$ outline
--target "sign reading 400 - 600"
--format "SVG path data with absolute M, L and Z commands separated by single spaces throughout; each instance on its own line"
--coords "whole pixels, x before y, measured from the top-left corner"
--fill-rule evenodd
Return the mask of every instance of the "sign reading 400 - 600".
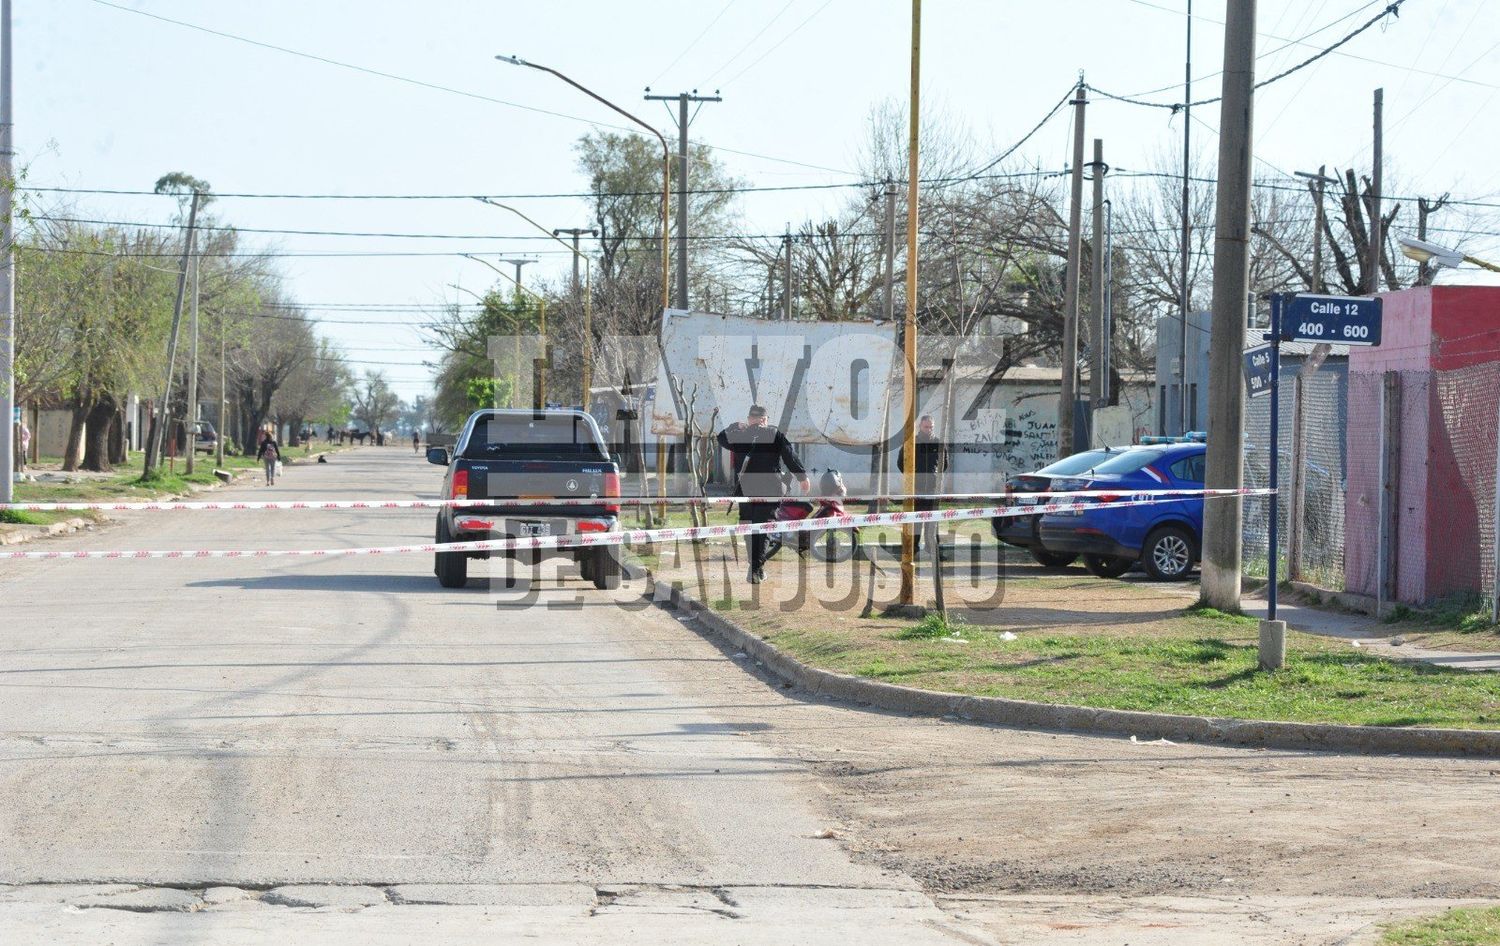
M 1381 342 L 1382 308 L 1381 299 L 1366 297 L 1344 297 L 1317 295 L 1299 295 L 1283 301 L 1280 336 L 1283 341 L 1306 341 L 1359 346 L 1377 346 Z

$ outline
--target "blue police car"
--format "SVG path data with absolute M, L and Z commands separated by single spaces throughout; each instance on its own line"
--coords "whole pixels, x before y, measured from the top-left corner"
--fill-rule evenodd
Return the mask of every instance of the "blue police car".
M 1203 489 L 1206 447 L 1203 434 L 1191 434 L 1183 438 L 1145 438 L 1143 445 L 1111 457 L 1077 477 L 1052 480 L 1052 491 L 1097 491 L 1104 493 L 1092 508 L 1045 515 L 1039 524 L 1041 545 L 1053 553 L 1082 555 L 1087 569 L 1096 576 L 1110 578 L 1121 576 L 1138 562 L 1153 580 L 1176 580 L 1186 578 L 1200 558 L 1203 498 L 1193 497 L 1135 506 L 1111 506 L 1112 502 L 1130 498 L 1132 493 L 1166 489 Z

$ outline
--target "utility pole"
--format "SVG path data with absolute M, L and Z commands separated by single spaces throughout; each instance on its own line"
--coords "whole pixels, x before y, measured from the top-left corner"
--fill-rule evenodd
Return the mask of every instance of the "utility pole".
M 1091 346 L 1090 401 L 1094 413 L 1107 405 L 1106 396 L 1110 357 L 1110 342 L 1106 335 L 1105 284 L 1104 183 L 1108 168 L 1103 159 L 1103 139 L 1093 139 L 1093 160 L 1091 164 L 1093 190 L 1092 237 L 1091 316 L 1090 330 Z M 1091 421 L 1089 446 L 1093 446 L 1093 434 L 1095 427 Z
M 180 325 L 187 283 L 188 269 L 195 240 L 196 217 L 202 196 L 201 191 L 193 190 L 191 198 L 187 230 L 177 284 L 172 324 L 169 339 L 167 355 L 167 365 L 161 401 L 156 410 L 144 461 L 143 474 L 148 475 L 154 472 L 160 459 L 164 435 L 170 419 L 170 399 Z
M 515 277 L 514 281 L 518 291 L 524 289 L 522 278 L 522 268 L 527 265 L 537 261 L 533 259 L 507 258 L 498 260 L 498 262 L 514 265 L 515 269 Z
M 227 401 L 226 320 L 221 312 L 219 324 L 220 359 L 219 400 L 217 416 L 216 466 L 220 468 L 224 467 L 225 443 L 227 437 L 226 414 Z
M 783 238 L 784 257 L 783 280 L 783 306 L 782 321 L 790 321 L 792 317 L 792 300 L 791 289 L 793 260 L 792 255 L 792 239 L 788 222 L 786 232 Z
M 690 309 L 688 287 L 688 246 L 689 134 L 690 118 L 688 109 L 690 103 L 721 102 L 721 98 L 717 91 L 712 96 L 699 96 L 695 90 L 674 95 L 652 95 L 648 86 L 645 99 L 649 101 L 674 101 L 678 103 L 677 125 L 679 133 L 677 231 L 678 256 L 674 305 L 678 310 Z
M 1081 252 L 1081 218 L 1087 90 L 1081 72 L 1075 99 L 1074 136 L 1068 252 L 1065 295 L 1064 335 L 1060 360 L 1061 384 L 1058 413 L 1058 459 L 1065 457 L 1075 452 L 1074 423 L 1076 394 Z
M 187 391 L 188 415 L 186 433 L 187 439 L 186 474 L 194 473 L 197 438 L 196 428 L 198 417 L 199 321 L 199 296 L 200 260 L 195 245 L 191 265 L 192 290 L 190 314 L 191 352 Z
M 1181 240 L 1180 251 L 1181 289 L 1178 378 L 1179 433 L 1185 434 L 1189 430 L 1187 382 L 1189 320 L 1191 309 L 1190 268 L 1191 240 L 1190 195 L 1190 170 L 1191 162 L 1190 139 L 1191 122 L 1192 0 L 1187 0 L 1185 71 L 1183 109 L 1183 164 L 1181 188 Z
M 1372 296 L 1380 291 L 1380 269 L 1383 257 L 1382 182 L 1383 154 L 1383 88 L 1378 88 L 1374 91 L 1373 112 L 1373 151 L 1371 219 L 1370 228 L 1369 278 L 1368 291 Z
M 908 513 L 915 510 L 916 472 L 917 354 L 918 239 L 920 155 L 919 138 L 921 0 L 912 0 L 911 53 L 910 57 L 907 189 L 907 262 L 905 284 L 905 315 L 903 339 L 904 368 L 903 377 L 903 433 L 905 464 L 903 491 L 907 496 L 903 508 Z M 903 525 L 899 596 L 897 607 L 909 613 L 913 610 L 915 595 L 915 533 L 912 523 Z
M 594 228 L 561 228 L 552 230 L 554 237 L 566 234 L 572 236 L 573 250 L 572 291 L 576 294 L 580 287 L 580 277 L 579 262 L 582 256 L 580 248 L 580 238 L 585 235 L 592 236 L 597 236 L 599 231 Z
M 1211 489 L 1239 489 L 1243 483 L 1243 386 L 1238 382 L 1244 337 L 1244 306 L 1248 288 L 1256 7 L 1256 0 L 1229 0 L 1227 7 L 1216 200 L 1216 221 L 1209 377 L 1220 381 L 1208 387 L 1209 415 L 1205 486 Z M 1240 609 L 1242 506 L 1238 496 L 1205 500 L 1200 596 L 1203 604 L 1232 614 Z
M 1295 175 L 1308 180 L 1315 204 L 1315 233 L 1313 249 L 1311 292 L 1321 295 L 1325 290 L 1325 282 L 1323 276 L 1323 233 L 1325 225 L 1325 191 L 1327 183 L 1338 183 L 1338 179 L 1326 176 L 1326 165 L 1320 165 L 1318 172 L 1314 173 L 1297 171 Z
M 0 0 L 0 240 L 3 244 L 3 259 L 0 263 L 0 407 L 5 433 L 0 449 L 0 503 L 14 502 L 14 477 L 17 460 L 18 431 L 15 422 L 16 409 L 14 371 L 14 348 L 15 344 L 13 195 L 15 179 L 13 167 L 14 149 L 13 137 L 11 0 Z

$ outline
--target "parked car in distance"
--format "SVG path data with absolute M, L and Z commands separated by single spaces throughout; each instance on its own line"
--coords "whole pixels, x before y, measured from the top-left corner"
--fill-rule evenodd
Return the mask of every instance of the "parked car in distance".
M 218 435 L 212 424 L 207 421 L 198 421 L 195 425 L 195 450 L 206 453 L 213 453 L 217 450 Z
M 1133 506 L 1111 506 L 1111 502 L 1130 498 L 1133 493 L 1150 490 L 1203 488 L 1207 445 L 1199 439 L 1180 442 L 1143 445 L 1111 457 L 1081 476 L 1052 480 L 1053 491 L 1088 490 L 1102 493 L 1095 507 L 1080 510 L 1044 515 L 1038 529 L 1043 547 L 1052 553 L 1082 555 L 1087 569 L 1098 577 L 1118 578 L 1138 562 L 1152 579 L 1173 580 L 1186 578 L 1200 558 L 1203 498 L 1198 496 Z
M 553 536 L 617 530 L 621 479 L 593 417 L 579 410 L 548 409 L 544 410 L 483 410 L 471 415 L 453 447 L 434 446 L 427 449 L 427 461 L 447 467 L 442 496 L 457 499 L 519 499 L 532 501 L 523 505 L 444 506 L 436 517 L 437 544 L 510 537 Z M 538 550 L 538 557 L 571 556 L 578 564 L 581 575 L 600 589 L 617 589 L 621 580 L 620 546 L 608 545 L 574 549 Z M 488 558 L 489 552 L 436 552 L 433 569 L 442 587 L 457 588 L 466 584 L 468 558 Z M 547 500 L 563 498 L 591 500 L 579 505 L 548 504 Z
M 1107 447 L 1082 451 L 1061 459 L 1035 472 L 1011 476 L 1007 482 L 1007 488 L 1014 492 L 1036 493 L 1052 491 L 1055 480 L 1075 477 L 1096 467 L 1105 460 L 1131 448 L 1127 447 Z M 996 538 L 1003 543 L 1027 550 L 1035 561 L 1047 568 L 1063 568 L 1077 560 L 1077 553 L 1047 550 L 1042 544 L 1039 532 L 1042 516 L 1038 514 L 997 517 L 992 518 L 992 531 Z M 1019 497 L 1014 501 L 1016 505 L 1036 505 L 1044 501 L 1034 497 Z

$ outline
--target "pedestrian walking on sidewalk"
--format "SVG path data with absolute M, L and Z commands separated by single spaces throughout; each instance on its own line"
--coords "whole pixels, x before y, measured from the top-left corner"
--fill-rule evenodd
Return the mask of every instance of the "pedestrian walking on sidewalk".
M 420 431 L 416 430 L 413 430 L 412 437 L 412 441 L 414 453 L 420 454 Z
M 767 422 L 767 411 L 763 406 L 755 405 L 749 409 L 746 421 L 734 423 L 717 434 L 719 445 L 730 451 L 735 470 L 734 487 L 738 495 L 745 497 L 767 497 L 766 501 L 740 502 L 739 513 L 741 523 L 772 522 L 777 502 L 783 494 L 782 466 L 798 479 L 804 494 L 810 490 L 810 480 L 803 465 L 784 434 Z M 748 581 L 756 585 L 764 579 L 767 538 L 765 534 L 758 533 L 746 536 L 749 562 Z
M 925 496 L 933 496 L 939 492 L 940 473 L 948 468 L 948 460 L 942 444 L 934 435 L 934 423 L 931 415 L 923 415 L 919 420 L 919 427 L 915 439 L 915 454 L 916 492 Z M 936 529 L 933 523 L 919 523 L 914 535 L 914 554 L 920 550 L 921 540 L 929 525 L 933 526 L 934 541 L 936 541 Z M 937 500 L 932 498 L 914 499 L 914 511 L 931 511 L 937 509 Z M 904 445 L 898 452 L 897 462 L 898 470 L 905 472 Z
M 279 460 L 279 446 L 273 434 L 267 433 L 261 441 L 257 454 L 258 458 L 264 466 L 266 485 L 271 486 L 275 484 L 276 470 Z

